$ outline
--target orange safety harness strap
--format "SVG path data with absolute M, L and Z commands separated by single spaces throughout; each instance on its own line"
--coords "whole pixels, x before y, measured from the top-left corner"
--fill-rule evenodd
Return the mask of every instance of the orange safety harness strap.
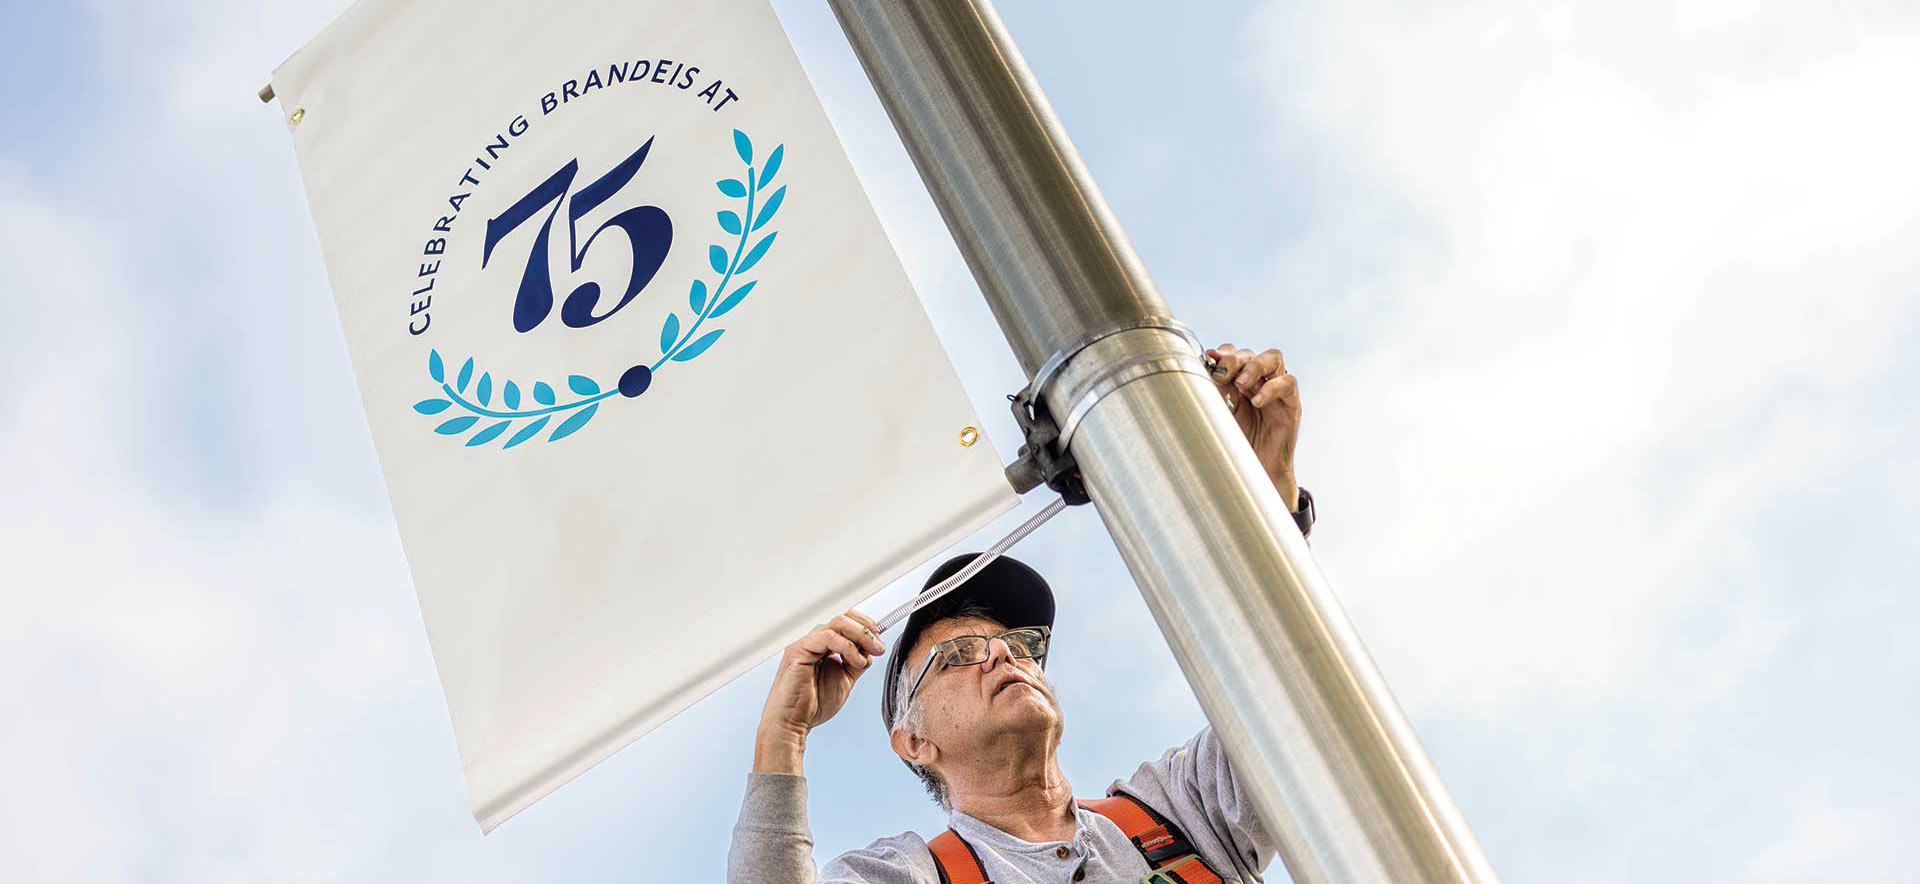
M 1153 871 L 1146 880 L 1150 882 L 1165 881 L 1175 884 L 1223 884 L 1223 880 L 1200 856 L 1178 827 L 1132 796 L 1117 792 L 1109 798 L 1081 801 L 1080 805 L 1104 816 L 1116 824 L 1142 854 Z
M 1117 794 L 1109 798 L 1081 801 L 1080 805 L 1113 821 L 1141 853 L 1153 871 L 1145 881 L 1155 884 L 1224 884 L 1223 879 L 1209 867 L 1177 827 L 1131 796 Z M 955 831 L 949 829 L 927 843 L 943 884 L 990 884 L 976 853 Z
M 949 829 L 929 842 L 928 846 L 935 860 L 942 884 L 991 884 L 986 877 L 982 865 L 972 848 L 954 831 Z

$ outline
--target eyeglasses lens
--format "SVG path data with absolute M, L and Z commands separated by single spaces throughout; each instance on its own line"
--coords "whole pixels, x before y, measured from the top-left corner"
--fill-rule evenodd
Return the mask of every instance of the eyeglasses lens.
M 1022 629 L 1005 633 L 1002 637 L 1007 641 L 1010 651 L 1014 656 L 1030 658 L 1044 656 L 1046 652 L 1047 638 L 1046 634 L 1038 630 Z

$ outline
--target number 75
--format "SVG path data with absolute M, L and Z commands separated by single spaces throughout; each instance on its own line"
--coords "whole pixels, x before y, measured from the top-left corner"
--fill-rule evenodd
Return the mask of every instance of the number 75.
M 568 194 L 579 167 L 578 158 L 571 160 L 487 224 L 482 262 L 483 270 L 500 240 L 551 203 L 532 245 L 514 305 L 513 318 L 515 330 L 525 333 L 538 326 L 550 314 L 554 300 L 548 260 L 551 227 L 563 204 L 567 207 L 568 252 L 573 273 L 580 270 L 587 251 L 603 232 L 616 227 L 626 235 L 632 258 L 632 270 L 621 298 L 603 313 L 593 313 L 600 299 L 600 285 L 591 281 L 583 282 L 568 295 L 561 309 L 561 319 L 568 327 L 583 328 L 602 321 L 624 307 L 650 282 L 665 260 L 672 241 L 672 223 L 664 210 L 650 205 L 636 207 L 617 214 L 592 232 L 582 244 L 577 238 L 576 222 L 625 187 L 644 163 L 654 141 L 651 136 L 627 158 L 568 199 Z

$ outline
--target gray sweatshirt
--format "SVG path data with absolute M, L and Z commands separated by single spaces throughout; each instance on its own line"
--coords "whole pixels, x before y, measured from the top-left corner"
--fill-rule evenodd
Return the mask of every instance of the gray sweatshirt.
M 728 884 L 939 884 L 937 869 L 923 837 L 913 831 L 886 838 L 836 857 L 816 874 L 807 819 L 805 778 L 793 774 L 749 774 L 748 786 L 729 852 Z M 1115 782 L 1108 792 L 1123 792 L 1139 799 L 1178 826 L 1209 865 L 1227 881 L 1257 883 L 1276 850 L 1231 771 L 1225 751 L 1209 727 L 1182 745 L 1142 765 L 1127 782 Z M 1114 822 L 1076 806 L 1077 830 L 1072 841 L 1037 843 L 1019 840 L 959 811 L 950 812 L 949 825 L 976 850 L 989 881 L 1002 884 L 1137 884 L 1151 869 Z

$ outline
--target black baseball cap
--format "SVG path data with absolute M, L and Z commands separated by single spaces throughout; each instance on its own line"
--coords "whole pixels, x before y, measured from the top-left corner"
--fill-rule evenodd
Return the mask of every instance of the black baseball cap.
M 985 609 L 988 616 L 1009 628 L 1054 625 L 1055 605 L 1050 586 L 1038 572 L 1020 561 L 1004 555 L 995 559 L 946 595 L 910 616 L 899 639 L 891 645 L 882 698 L 883 725 L 891 729 L 895 715 L 897 687 L 907 663 L 908 651 L 927 626 L 971 607 Z M 931 573 L 923 586 L 923 591 L 950 577 L 981 554 L 966 553 L 947 560 Z

